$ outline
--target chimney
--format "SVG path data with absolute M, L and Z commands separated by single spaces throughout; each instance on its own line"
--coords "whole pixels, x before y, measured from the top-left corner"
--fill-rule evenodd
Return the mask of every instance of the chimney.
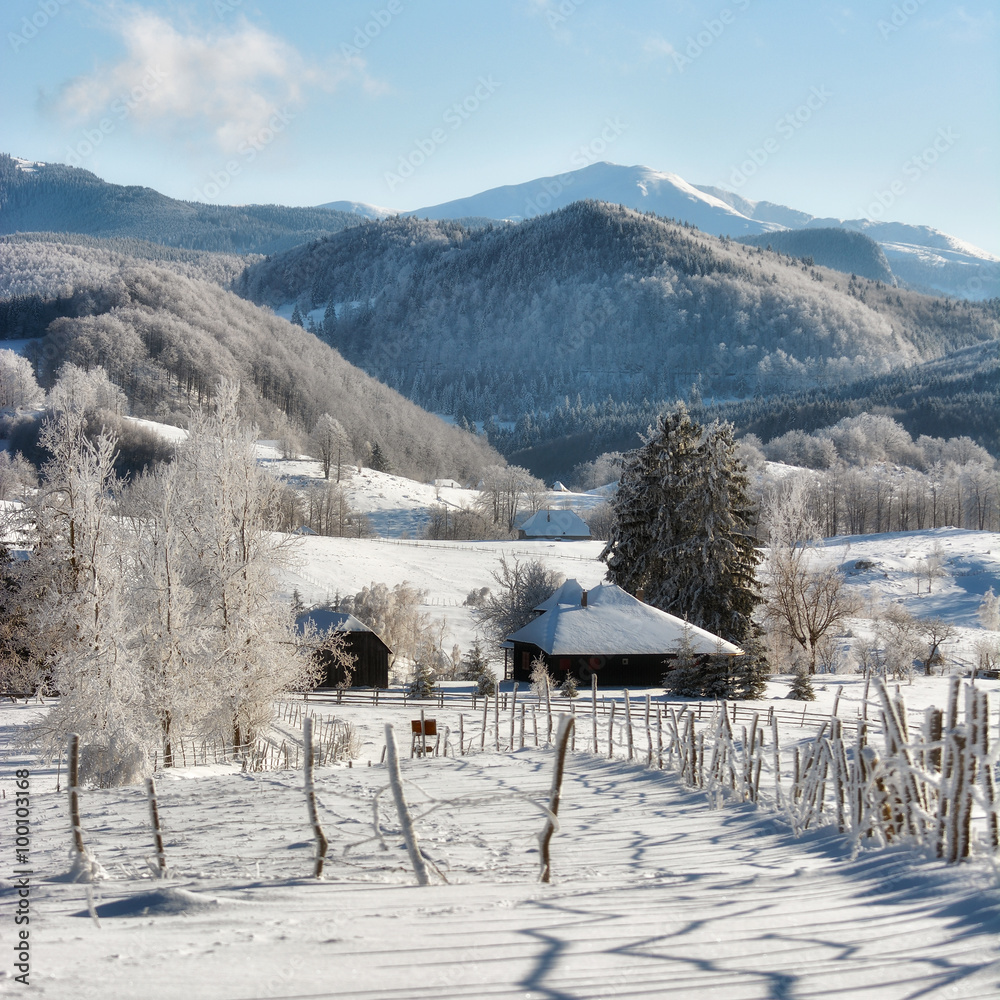
M 635 596 L 638 601 L 644 602 L 645 596 L 644 588 L 641 587 L 637 589 Z
M 588 593 L 586 590 L 582 590 L 581 597 L 581 607 L 586 608 L 588 607 Z

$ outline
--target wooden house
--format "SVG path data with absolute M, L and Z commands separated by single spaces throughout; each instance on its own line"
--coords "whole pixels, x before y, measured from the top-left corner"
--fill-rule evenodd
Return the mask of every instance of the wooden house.
M 511 653 L 509 675 L 518 682 L 529 681 L 532 661 L 541 654 L 558 684 L 570 673 L 588 687 L 595 673 L 601 686 L 659 686 L 685 637 L 696 654 L 742 655 L 742 649 L 703 629 L 644 603 L 613 584 L 603 583 L 586 592 L 576 580 L 569 580 L 536 609 L 537 617 L 507 638 L 505 653 Z
M 345 633 L 346 639 L 346 651 L 355 657 L 349 686 L 388 688 L 388 671 L 391 649 L 376 632 L 351 614 L 323 608 L 315 608 L 296 617 L 296 624 L 301 634 L 313 630 L 319 639 L 333 632 Z M 332 687 L 345 683 L 345 669 L 320 647 L 314 654 L 325 669 L 325 675 L 318 687 Z
M 589 540 L 591 536 L 589 527 L 583 519 L 572 510 L 562 509 L 544 509 L 536 512 L 519 526 L 518 537 L 522 539 L 546 539 Z

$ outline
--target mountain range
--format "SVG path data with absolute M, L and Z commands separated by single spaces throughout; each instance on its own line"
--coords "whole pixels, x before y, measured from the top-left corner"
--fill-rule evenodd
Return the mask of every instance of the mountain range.
M 487 190 L 472 196 L 402 213 L 357 202 L 336 202 L 326 205 L 371 218 L 382 218 L 395 213 L 436 220 L 470 217 L 520 221 L 561 208 L 580 199 L 600 200 L 696 225 L 701 231 L 733 237 L 759 236 L 786 230 L 805 230 L 798 247 L 818 261 L 825 236 L 811 238 L 810 231 L 837 228 L 867 236 L 880 246 L 896 278 L 914 289 L 979 300 L 1000 295 L 1000 258 L 958 238 L 929 227 L 864 218 L 849 220 L 815 216 L 780 204 L 751 200 L 714 186 L 692 184 L 677 175 L 642 166 L 626 166 L 600 161 L 577 170 Z
M 234 287 L 241 294 L 284 315 L 297 315 L 352 362 L 425 407 L 469 421 L 516 421 L 522 441 L 533 441 L 532 425 L 569 400 L 603 413 L 609 401 L 632 406 L 677 398 L 746 399 L 853 382 L 999 338 L 1000 321 L 990 305 L 932 296 L 820 266 L 815 261 L 704 233 L 697 228 L 605 202 L 582 201 L 520 223 L 470 230 L 452 221 L 396 216 L 360 226 L 249 265 Z M 828 229 L 830 247 L 850 254 L 850 241 L 875 246 L 858 234 Z

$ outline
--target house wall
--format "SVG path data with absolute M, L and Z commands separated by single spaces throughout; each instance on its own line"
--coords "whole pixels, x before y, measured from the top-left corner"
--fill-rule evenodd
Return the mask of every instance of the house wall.
M 347 632 L 346 637 L 346 650 L 356 657 L 351 682 L 351 687 L 388 687 L 388 663 L 389 653 L 387 648 L 374 632 Z M 330 655 L 320 651 L 317 655 L 325 670 L 325 677 L 318 686 L 323 687 L 332 687 L 344 682 L 344 669 L 335 663 Z
M 582 685 L 590 687 L 592 677 L 596 672 L 599 686 L 612 686 L 659 687 L 662 683 L 662 677 L 674 658 L 674 654 L 630 654 L 626 656 L 578 655 L 569 657 L 551 656 L 545 654 L 534 644 L 515 642 L 512 652 L 512 679 L 519 682 L 530 681 L 531 661 L 539 654 L 544 656 L 550 672 L 560 684 L 568 672 L 572 673 Z

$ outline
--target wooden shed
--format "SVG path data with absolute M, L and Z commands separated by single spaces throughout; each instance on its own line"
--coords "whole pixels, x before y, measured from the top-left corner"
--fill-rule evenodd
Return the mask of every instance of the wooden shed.
M 743 655 L 740 648 L 707 631 L 642 602 L 614 584 L 604 583 L 586 592 L 576 580 L 568 580 L 546 601 L 536 607 L 537 617 L 509 637 L 504 645 L 512 652 L 512 679 L 521 682 L 530 680 L 531 661 L 541 654 L 558 684 L 570 673 L 589 687 L 595 673 L 602 685 L 647 687 L 660 685 L 685 636 L 696 654 Z
M 388 667 L 391 650 L 379 634 L 349 613 L 333 611 L 325 608 L 314 608 L 297 616 L 296 625 L 302 634 L 312 627 L 320 638 L 332 632 L 341 632 L 346 634 L 346 650 L 355 657 L 350 684 L 354 687 L 388 687 Z M 344 668 L 320 649 L 315 654 L 325 668 L 325 676 L 318 687 L 333 687 L 345 683 Z

